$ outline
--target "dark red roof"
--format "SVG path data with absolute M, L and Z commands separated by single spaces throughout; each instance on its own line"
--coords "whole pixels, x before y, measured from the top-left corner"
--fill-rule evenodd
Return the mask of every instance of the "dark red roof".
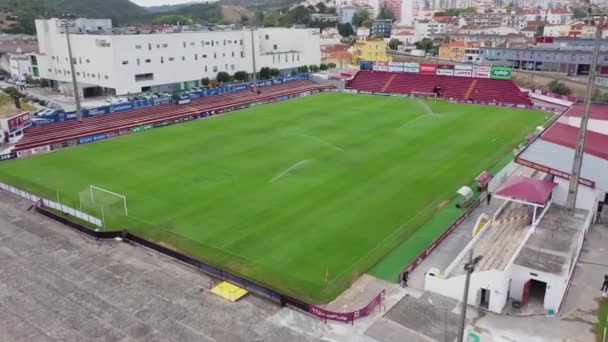
M 544 204 L 548 199 L 552 191 L 558 184 L 550 181 L 528 178 L 521 176 L 512 176 L 496 193 L 496 195 L 533 203 L 538 204 Z
M 592 104 L 590 112 L 590 117 L 591 119 L 608 121 L 608 106 L 596 104 Z M 582 117 L 582 113 L 584 112 L 584 107 L 585 107 L 583 103 L 579 103 L 574 105 L 571 109 L 564 114 L 564 116 L 569 117 Z
M 546 131 L 541 135 L 540 139 L 546 141 L 560 145 L 568 148 L 575 149 L 579 128 L 560 123 L 555 123 Z M 608 161 L 608 135 L 604 135 L 593 131 L 587 131 L 587 133 L 584 152 Z

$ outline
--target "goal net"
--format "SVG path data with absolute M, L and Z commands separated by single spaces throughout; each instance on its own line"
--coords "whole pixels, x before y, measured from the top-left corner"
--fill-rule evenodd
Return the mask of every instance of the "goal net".
M 79 193 L 80 201 L 80 210 L 94 215 L 98 215 L 102 220 L 103 225 L 107 226 L 108 221 L 113 222 L 119 218 L 129 216 L 128 210 L 127 199 L 125 195 L 92 185 L 90 185 L 88 189 L 84 190 Z
M 437 100 L 437 94 L 436 94 L 432 92 L 418 92 L 414 91 L 410 93 L 410 97 L 413 98 L 427 100 Z

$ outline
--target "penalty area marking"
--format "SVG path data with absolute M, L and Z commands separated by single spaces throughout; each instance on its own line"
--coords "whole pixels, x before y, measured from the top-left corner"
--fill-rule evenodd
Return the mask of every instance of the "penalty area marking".
M 272 183 L 286 175 L 290 172 L 298 168 L 311 162 L 313 160 L 311 159 L 306 159 L 292 165 L 286 169 L 276 175 L 268 183 Z

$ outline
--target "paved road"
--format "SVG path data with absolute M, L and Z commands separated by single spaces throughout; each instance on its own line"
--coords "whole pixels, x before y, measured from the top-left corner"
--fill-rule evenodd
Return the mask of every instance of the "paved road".
M 4 192 L 0 192 L 0 341 L 185 341 L 318 341 L 313 337 L 301 335 L 289 329 L 274 324 L 268 319 L 282 308 L 269 301 L 250 295 L 236 303 L 231 303 L 208 292 L 210 279 L 195 270 L 149 250 L 117 241 L 95 241 L 25 209 L 30 204 Z

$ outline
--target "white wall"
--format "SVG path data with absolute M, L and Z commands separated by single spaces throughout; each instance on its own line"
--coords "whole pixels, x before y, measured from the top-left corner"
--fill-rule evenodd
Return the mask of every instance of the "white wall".
M 543 272 L 518 265 L 513 265 L 511 276 L 511 287 L 510 296 L 515 300 L 520 301 L 522 300 L 524 284 L 531 279 L 533 279 L 544 282 L 547 284 L 544 300 L 544 307 L 547 311 L 552 310 L 557 313 L 565 292 L 568 282 L 568 277 Z
M 29 55 L 16 55 L 10 54 L 9 57 L 10 72 L 12 77 L 20 80 L 24 80 L 26 75 L 32 75 L 32 67 Z
M 596 207 L 601 195 L 599 190 L 590 188 L 586 186 L 579 186 L 577 193 L 576 207 L 579 208 L 591 211 L 595 211 Z M 566 205 L 567 198 L 569 185 L 569 180 L 564 179 L 559 177 L 555 177 L 553 181 L 559 185 L 553 190 L 552 200 L 557 204 L 562 205 Z
M 78 82 L 84 86 L 97 86 L 116 89 L 116 94 L 139 93 L 142 87 L 196 81 L 204 77 L 214 79 L 219 71 L 225 71 L 232 74 L 237 71 L 253 72 L 251 30 L 233 30 L 231 31 L 204 31 L 173 33 L 108 35 L 96 34 L 74 34 L 70 35 Z M 257 70 L 264 66 L 281 69 L 291 69 L 302 65 L 319 64 L 321 60 L 319 29 L 262 28 L 253 31 Z M 54 19 L 50 20 L 37 20 L 38 38 L 41 42 L 38 60 L 41 77 L 66 82 L 71 82 L 70 68 L 65 35 L 59 34 Z M 136 75 L 153 74 L 153 80 L 136 80 Z
M 477 272 L 473 273 L 471 277 L 468 299 L 468 305 L 478 306 L 480 301 L 481 289 L 486 289 L 491 291 L 488 310 L 497 313 L 501 313 L 507 302 L 507 298 L 509 283 L 508 272 L 494 271 Z M 425 290 L 434 292 L 456 300 L 462 301 L 465 279 L 464 275 L 446 278 L 431 276 L 428 272 L 425 278 Z

